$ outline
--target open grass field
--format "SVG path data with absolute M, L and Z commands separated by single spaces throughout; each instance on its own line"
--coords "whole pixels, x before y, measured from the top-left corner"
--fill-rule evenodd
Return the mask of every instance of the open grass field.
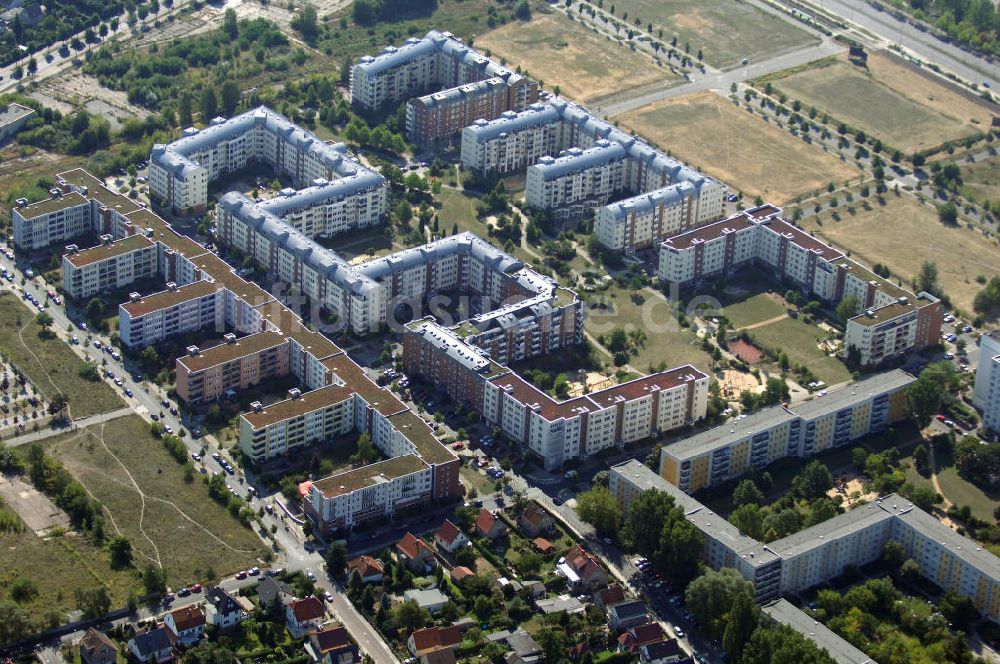
M 781 316 L 787 312 L 782 305 L 779 297 L 773 294 L 763 293 L 758 293 L 742 299 L 724 305 L 722 312 L 729 320 L 733 328 L 743 328 L 760 324 Z
M 622 328 L 627 332 L 634 330 L 643 330 L 647 336 L 644 344 L 638 348 L 638 353 L 630 358 L 629 364 L 637 370 L 644 372 L 663 363 L 669 368 L 689 363 L 706 372 L 710 369 L 710 356 L 700 348 L 700 341 L 690 329 L 680 327 L 663 296 L 646 291 L 636 293 L 615 286 L 593 296 L 585 306 L 586 310 L 584 322 L 585 330 L 595 338 L 602 334 L 606 334 L 617 328 Z M 607 309 L 591 308 L 590 303 L 603 301 L 610 305 Z M 602 353 L 600 357 L 603 361 L 609 359 Z
M 665 83 L 679 79 L 665 67 L 657 66 L 652 59 L 631 50 L 567 18 L 558 11 L 546 14 L 538 14 L 528 23 L 511 23 L 477 37 L 475 44 L 480 50 L 491 52 L 494 57 L 504 58 L 510 68 L 520 66 L 528 74 L 543 81 L 549 89 L 559 86 L 561 93 L 573 100 L 585 103 L 658 82 Z
M 935 455 L 938 472 L 938 479 L 943 495 L 954 504 L 959 506 L 968 505 L 974 516 L 992 522 L 994 518 L 993 514 L 1000 496 L 991 496 L 973 484 L 960 477 L 954 464 L 951 453 L 938 451 Z M 907 464 L 906 475 L 906 480 L 917 486 L 926 486 L 933 489 L 933 485 L 929 477 L 925 477 L 916 472 L 913 465 L 911 456 L 901 460 Z
M 120 419 L 50 439 L 45 445 L 104 507 L 109 537 L 119 531 L 131 540 L 137 566 L 144 566 L 153 560 L 167 571 L 168 584 L 174 588 L 208 578 L 210 569 L 220 576 L 251 566 L 263 552 L 263 546 L 255 534 L 243 526 L 209 497 L 200 475 L 196 475 L 193 484 L 184 483 L 184 470 L 150 434 L 144 421 L 134 416 Z
M 115 608 L 124 606 L 131 589 L 142 593 L 140 580 L 133 570 L 114 571 L 110 568 L 109 555 L 104 549 L 93 546 L 84 538 L 72 532 L 42 540 L 26 528 L 22 533 L 0 533 L 0 603 L 11 598 L 11 584 L 19 578 L 30 579 L 37 585 L 38 595 L 21 603 L 39 622 L 47 610 L 52 609 L 59 614 L 60 622 L 65 622 L 67 612 L 77 609 L 73 588 L 92 588 L 102 585 L 107 587 Z
M 457 189 L 443 188 L 440 194 L 435 197 L 442 204 L 437 213 L 440 232 L 450 234 L 456 225 L 459 233 L 468 231 L 501 247 L 504 243 L 490 237 L 487 224 L 476 216 L 475 208 L 477 201 L 476 197 L 465 193 Z M 535 257 L 527 252 L 524 248 L 518 245 L 511 253 L 521 260 L 530 263 L 537 261 Z
M 615 117 L 624 126 L 648 138 L 670 153 L 730 185 L 735 191 L 741 191 L 751 199 L 758 195 L 775 204 L 782 204 L 797 196 L 817 189 L 832 181 L 841 182 L 855 177 L 860 173 L 856 168 L 802 141 L 735 106 L 731 101 L 709 92 L 705 92 L 661 101 Z
M 803 225 L 819 237 L 849 251 L 857 258 L 870 265 L 878 261 L 888 266 L 894 277 L 908 284 L 917 275 L 924 260 L 933 260 L 937 265 L 940 285 L 956 306 L 971 313 L 973 297 L 981 287 L 975 279 L 978 274 L 989 278 L 1000 273 L 1000 248 L 996 241 L 968 228 L 946 227 L 939 222 L 934 208 L 907 196 L 897 197 L 890 195 L 883 207 L 873 202 L 870 210 L 858 209 L 854 215 L 842 210 L 840 221 L 835 221 L 824 213 L 819 223 L 813 216 L 804 220 Z
M 828 384 L 833 385 L 851 379 L 851 374 L 843 363 L 835 357 L 828 356 L 816 344 L 827 336 L 820 328 L 797 319 L 786 318 L 750 330 L 751 336 L 765 346 L 773 350 L 779 349 L 785 352 L 792 364 L 802 364 L 809 368 L 813 373 Z
M 992 157 L 973 164 L 962 165 L 963 192 L 967 197 L 980 203 L 988 200 L 995 204 L 1000 204 L 1000 157 Z
M 906 153 L 934 147 L 948 140 L 958 139 L 989 127 L 989 109 L 888 56 L 876 54 L 870 58 L 868 71 L 840 59 L 823 61 L 821 66 L 801 70 L 774 81 L 775 88 L 808 107 L 812 106 Z
M 679 48 L 689 42 L 692 55 L 701 49 L 707 64 L 721 68 L 738 64 L 744 57 L 756 61 L 766 56 L 818 41 L 811 35 L 795 25 L 746 2 L 730 0 L 616 0 L 616 16 L 624 19 L 624 13 L 628 12 L 628 22 L 633 25 L 638 19 L 643 27 L 650 23 L 655 31 L 662 29 L 664 42 L 668 43 L 676 35 Z
M 61 339 L 38 336 L 41 329 L 34 322 L 36 312 L 31 311 L 10 292 L 3 292 L 0 296 L 0 348 L 27 377 L 34 386 L 48 400 L 61 392 L 69 397 L 69 410 L 74 419 L 119 408 L 125 404 L 105 382 L 91 382 L 78 375 L 84 364 Z

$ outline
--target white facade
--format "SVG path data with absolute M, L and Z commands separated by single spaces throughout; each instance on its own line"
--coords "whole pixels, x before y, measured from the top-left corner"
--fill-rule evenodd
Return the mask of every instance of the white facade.
M 65 193 L 58 189 L 53 189 L 54 198 L 28 205 L 26 199 L 11 211 L 14 241 L 18 248 L 26 250 L 36 250 L 92 232 L 91 203 L 75 192 Z
M 973 405 L 982 412 L 984 428 L 990 431 L 1000 431 L 1000 332 L 994 331 L 980 337 L 980 357 L 976 373 L 973 401 Z

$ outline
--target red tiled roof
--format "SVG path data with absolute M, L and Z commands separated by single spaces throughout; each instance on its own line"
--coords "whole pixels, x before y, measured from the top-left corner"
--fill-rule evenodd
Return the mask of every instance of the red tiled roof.
M 188 606 L 171 612 L 172 619 L 178 631 L 179 632 L 205 625 L 206 621 L 204 613 L 200 607 L 196 606 Z
M 491 533 L 497 521 L 498 517 L 485 508 L 482 508 L 476 520 L 476 525 L 478 530 L 483 533 Z
M 447 518 L 436 532 L 435 537 L 439 539 L 449 546 L 453 543 L 458 536 L 462 534 L 460 529 L 453 523 L 449 520 Z
M 625 596 L 623 588 L 619 584 L 615 584 L 605 589 L 600 591 L 599 595 L 602 604 L 606 607 L 623 600 Z
M 667 635 L 660 624 L 655 622 L 645 624 L 635 627 L 628 631 L 633 637 L 636 645 L 642 645 L 658 641 L 667 637 Z
M 521 516 L 525 521 L 535 527 L 538 527 L 542 522 L 546 514 L 537 504 L 533 503 L 524 508 Z
M 433 627 L 417 630 L 412 633 L 414 648 L 418 654 L 430 650 L 436 650 L 442 648 L 449 648 L 458 645 L 462 639 L 460 629 L 453 625 L 445 628 L 439 627 Z
M 552 543 L 548 540 L 544 538 L 538 537 L 533 540 L 533 544 L 537 550 L 544 553 L 551 551 L 554 547 Z
M 316 645 L 321 653 L 339 649 L 352 645 L 345 627 L 338 625 L 321 627 L 319 631 L 315 632 L 312 637 Z
M 324 615 L 324 608 L 320 600 L 313 596 L 294 601 L 289 605 L 296 621 L 300 623 L 310 620 L 314 620 L 320 618 Z
M 474 572 L 469 568 L 465 566 L 455 566 L 451 571 L 451 577 L 456 581 L 460 581 L 470 576 L 474 576 Z
M 592 554 L 582 549 L 581 545 L 576 545 L 565 555 L 567 564 L 579 575 L 583 578 L 587 578 L 591 576 L 601 569 L 599 564 Z
M 380 561 L 370 556 L 363 555 L 348 561 L 348 569 L 352 572 L 357 571 L 362 578 L 384 573 L 384 567 Z
M 418 538 L 411 533 L 407 532 L 402 539 L 396 546 L 398 550 L 412 560 L 417 559 L 421 550 L 425 550 L 430 553 L 432 553 L 431 549 L 422 539 Z

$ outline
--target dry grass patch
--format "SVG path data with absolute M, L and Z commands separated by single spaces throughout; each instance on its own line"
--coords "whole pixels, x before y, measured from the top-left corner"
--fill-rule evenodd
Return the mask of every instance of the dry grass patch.
M 850 251 L 853 255 L 869 265 L 879 261 L 888 266 L 896 279 L 901 279 L 906 287 L 918 273 L 924 260 L 931 260 L 937 264 L 940 285 L 958 308 L 972 312 L 972 299 L 981 287 L 976 281 L 977 274 L 989 278 L 1000 273 L 1000 247 L 996 241 L 966 227 L 947 227 L 940 223 L 935 208 L 908 196 L 890 196 L 883 207 L 874 202 L 870 211 L 858 207 L 853 215 L 842 208 L 840 221 L 835 221 L 825 212 L 818 224 L 814 217 L 804 220 L 805 227 L 827 241 Z
M 477 37 L 474 45 L 482 51 L 490 50 L 494 57 L 503 57 L 510 68 L 519 66 L 530 75 L 545 82 L 548 88 L 559 86 L 562 94 L 576 101 L 585 103 L 659 82 L 664 83 L 678 79 L 667 68 L 658 66 L 648 57 L 635 52 L 567 18 L 558 11 L 547 14 L 538 14 L 530 23 L 511 23 Z
M 782 204 L 800 195 L 819 189 L 831 181 L 841 182 L 856 177 L 860 173 L 855 167 L 800 140 L 738 107 L 728 100 L 708 92 L 661 101 L 615 117 L 622 125 L 643 135 L 674 155 L 743 192 L 751 198 L 760 195 L 770 202 Z

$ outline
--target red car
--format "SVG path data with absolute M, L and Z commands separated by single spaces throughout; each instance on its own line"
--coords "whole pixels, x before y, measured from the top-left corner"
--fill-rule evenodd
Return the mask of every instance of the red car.
M 246 579 L 248 575 L 246 571 L 239 571 L 235 576 L 236 580 L 241 580 Z
M 945 415 L 940 414 L 936 416 L 936 419 L 941 422 L 944 422 L 946 419 Z
M 200 593 L 202 590 L 202 586 L 200 583 L 196 583 L 190 587 L 191 591 L 194 593 Z

